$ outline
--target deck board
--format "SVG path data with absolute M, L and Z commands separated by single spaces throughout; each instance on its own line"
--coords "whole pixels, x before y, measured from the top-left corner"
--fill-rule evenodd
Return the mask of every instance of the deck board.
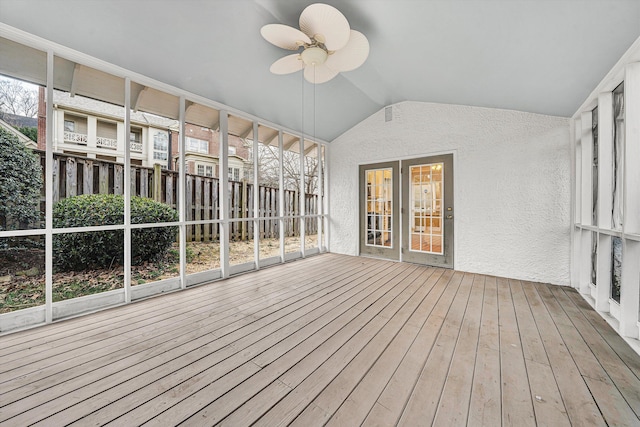
M 482 312 L 474 372 L 467 423 L 468 426 L 501 425 L 501 385 L 500 368 L 498 302 L 496 277 L 485 277 L 484 292 L 482 304 Z
M 367 258 L 323 254 L 206 285 L 0 337 L 0 425 L 173 425 L 183 422 L 187 425 L 391 425 L 640 425 L 640 358 L 574 290 L 555 286 Z

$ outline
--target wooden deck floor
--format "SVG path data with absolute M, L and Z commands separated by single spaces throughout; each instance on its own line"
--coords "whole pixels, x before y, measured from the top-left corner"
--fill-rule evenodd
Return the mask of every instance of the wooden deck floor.
M 0 423 L 6 425 L 158 425 L 272 425 L 289 424 L 304 426 L 327 425 L 552 425 L 640 425 L 640 358 L 573 289 L 364 258 L 325 254 L 199 287 L 0 338 Z

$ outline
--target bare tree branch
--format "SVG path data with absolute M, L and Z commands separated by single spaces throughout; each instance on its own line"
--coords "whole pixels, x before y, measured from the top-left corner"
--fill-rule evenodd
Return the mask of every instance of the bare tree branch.
M 11 79 L 0 79 L 0 110 L 12 114 L 29 117 L 36 117 L 38 110 L 38 97 L 37 90 L 28 88 L 24 84 L 17 80 Z

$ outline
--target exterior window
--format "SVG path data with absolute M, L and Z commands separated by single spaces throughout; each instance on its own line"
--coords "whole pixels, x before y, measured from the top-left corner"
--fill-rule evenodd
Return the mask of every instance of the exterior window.
M 140 144 L 141 142 L 141 132 L 137 130 L 132 130 L 130 133 L 130 142 Z
M 69 132 L 75 132 L 75 122 L 70 120 L 64 120 L 64 131 Z
M 211 166 L 206 166 L 205 169 L 206 170 L 205 175 L 208 177 L 213 177 L 213 167 Z
M 236 155 L 236 147 L 232 146 L 229 146 L 228 149 L 229 149 L 228 154 L 231 155 Z
M 131 151 L 140 152 L 142 152 L 142 140 L 141 135 L 142 133 L 140 129 L 132 129 L 130 133 L 130 147 Z
M 230 168 L 232 167 L 228 168 L 228 179 L 232 181 L 240 181 L 240 169 L 238 168 Z
M 186 151 L 208 154 L 209 150 L 209 146 L 208 141 L 189 137 L 185 137 L 186 147 Z
M 166 161 L 168 157 L 168 137 L 166 133 L 156 133 L 154 136 L 154 151 L 153 158 L 156 160 L 162 160 Z
M 206 166 L 198 164 L 200 165 L 197 165 L 197 175 L 205 175 L 205 167 Z

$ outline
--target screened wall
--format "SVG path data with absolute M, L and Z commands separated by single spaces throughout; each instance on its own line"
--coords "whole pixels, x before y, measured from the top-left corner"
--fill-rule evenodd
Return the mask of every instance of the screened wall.
M 593 93 L 574 117 L 575 188 L 574 192 L 573 267 L 573 283 L 590 302 L 612 322 L 622 336 L 638 339 L 640 316 L 640 170 L 637 166 L 640 162 L 640 58 L 640 47 L 636 43 Z
M 326 197 L 324 175 L 327 145 L 204 98 L 169 86 L 38 39 L 24 40 L 11 33 L 0 36 L 0 82 L 4 95 L 0 126 L 2 157 L 0 188 L 0 332 L 45 322 L 194 285 L 326 251 Z

